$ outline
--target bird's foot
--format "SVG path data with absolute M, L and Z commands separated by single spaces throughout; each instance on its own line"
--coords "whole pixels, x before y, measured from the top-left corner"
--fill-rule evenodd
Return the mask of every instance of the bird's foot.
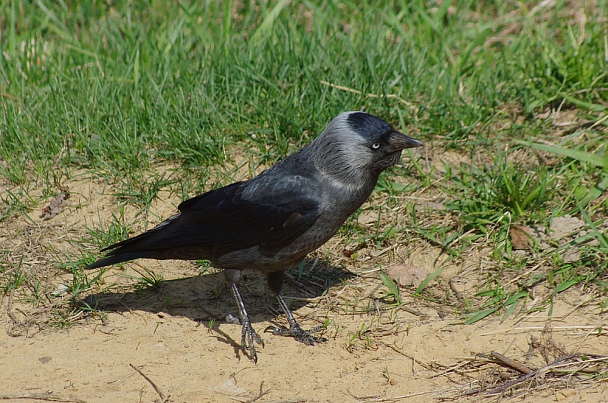
M 298 341 L 308 345 L 314 345 L 315 343 L 319 343 L 327 341 L 327 339 L 321 336 L 315 336 L 312 334 L 323 330 L 325 326 L 320 326 L 307 330 L 303 329 L 296 323 L 289 328 L 290 329 L 285 328 L 270 326 L 265 329 L 265 332 L 270 332 L 276 335 L 285 336 L 289 336 L 293 337 Z
M 263 340 L 252 327 L 248 317 L 243 321 L 242 328 L 241 349 L 243 352 L 243 354 L 247 354 L 247 345 L 249 348 L 249 355 L 252 360 L 257 364 L 257 353 L 255 348 L 254 341 L 264 347 L 264 343 Z

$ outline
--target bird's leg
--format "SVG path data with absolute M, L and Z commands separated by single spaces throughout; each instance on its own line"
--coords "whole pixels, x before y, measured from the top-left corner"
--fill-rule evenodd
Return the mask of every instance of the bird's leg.
M 307 330 L 302 329 L 297 322 L 280 292 L 282 285 L 284 271 L 272 272 L 267 275 L 267 282 L 271 290 L 275 295 L 287 317 L 290 327 L 289 329 L 270 326 L 265 329 L 265 332 L 271 332 L 276 335 L 287 336 L 291 336 L 303 343 L 309 345 L 313 345 L 316 343 L 327 341 L 328 340 L 320 336 L 314 336 L 312 333 L 320 332 L 324 327 L 320 326 Z
M 245 355 L 247 349 L 247 345 L 249 345 L 249 353 L 254 362 L 257 363 L 257 353 L 255 348 L 254 341 L 264 346 L 264 343 L 262 339 L 252 327 L 251 322 L 245 308 L 244 303 L 236 285 L 241 274 L 241 271 L 228 269 L 229 270 L 225 270 L 225 276 L 229 283 L 231 291 L 234 297 L 238 307 L 242 326 L 241 349 Z
M 264 330 L 267 332 L 271 332 L 276 335 L 287 336 L 293 336 L 296 340 L 308 345 L 313 345 L 316 343 L 328 341 L 323 336 L 315 336 L 312 334 L 323 330 L 324 326 L 318 326 L 308 330 L 305 330 L 301 328 L 295 319 L 292 313 L 289 309 L 282 295 L 280 293 L 275 295 L 287 317 L 290 327 L 289 329 L 270 326 Z

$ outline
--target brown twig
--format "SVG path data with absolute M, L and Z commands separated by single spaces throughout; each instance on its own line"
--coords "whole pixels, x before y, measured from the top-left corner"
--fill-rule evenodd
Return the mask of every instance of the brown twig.
M 246 401 L 244 402 L 247 403 L 251 403 L 255 402 L 267 394 L 270 393 L 270 390 L 263 390 L 263 388 L 264 382 L 262 381 L 260 385 L 259 392 L 257 396 L 253 398 Z
M 535 378 L 545 378 L 550 373 L 555 373 L 553 377 L 559 377 L 559 370 L 572 365 L 584 363 L 586 365 L 596 362 L 603 362 L 608 361 L 608 356 L 576 353 L 558 358 L 551 363 L 529 373 L 527 373 L 514 380 L 501 385 L 485 392 L 489 394 L 501 394 L 510 389 L 522 383 Z M 582 361 L 580 360 L 584 357 L 589 358 Z M 579 361 L 572 362 L 572 360 L 579 360 Z M 569 375 L 573 375 L 570 372 Z
M 379 343 L 381 344 L 404 356 L 405 357 L 410 359 L 415 363 L 419 365 L 428 370 L 431 370 L 431 367 L 428 365 L 419 360 L 418 360 L 412 356 L 409 355 L 400 350 L 396 347 L 382 341 Z
M 449 281 L 448 283 L 450 288 L 456 297 L 459 303 L 464 303 L 464 299 L 461 294 L 457 289 L 453 282 L 454 282 L 455 278 L 456 277 L 452 277 Z
M 13 395 L 0 395 L 0 400 L 37 400 L 50 401 L 72 403 L 86 403 L 86 401 L 84 400 L 73 398 L 66 398 L 59 396 L 51 394 L 41 393 L 43 394 L 34 393 L 29 394 Z
M 134 364 L 129 364 L 132 368 L 138 372 L 148 383 L 150 383 L 163 402 L 164 402 L 168 401 L 164 394 L 156 384 L 138 368 L 133 365 Z
M 13 301 L 14 289 L 11 288 L 9 292 L 8 298 L 7 309 L 7 313 L 10 318 L 14 323 L 16 325 L 21 325 L 21 323 L 14 313 L 13 310 Z
M 496 361 L 518 371 L 524 374 L 530 374 L 534 372 L 534 371 L 517 361 L 513 359 L 507 357 L 497 352 L 493 351 L 490 355 Z

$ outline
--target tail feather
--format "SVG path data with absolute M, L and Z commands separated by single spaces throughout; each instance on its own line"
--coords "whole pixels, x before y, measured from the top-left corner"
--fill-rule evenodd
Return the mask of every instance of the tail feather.
M 135 252 L 123 253 L 120 254 L 110 255 L 105 257 L 99 260 L 84 267 L 85 270 L 94 269 L 112 265 L 119 263 L 128 261 L 133 260 L 139 258 L 143 258 L 148 257 L 148 253 L 140 251 Z
M 101 252 L 108 252 L 107 256 L 91 264 L 87 265 L 84 269 L 93 269 L 107 266 L 140 258 L 148 258 L 154 256 L 162 259 L 162 250 L 171 235 L 167 230 L 170 226 L 179 216 L 179 214 L 171 217 L 161 223 L 155 227 L 137 236 L 127 239 L 104 248 Z

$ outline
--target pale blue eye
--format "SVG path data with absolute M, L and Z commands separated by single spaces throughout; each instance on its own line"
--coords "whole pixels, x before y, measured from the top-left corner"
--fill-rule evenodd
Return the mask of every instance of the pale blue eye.
M 376 150 L 380 148 L 381 144 L 379 143 L 373 143 L 371 146 L 372 149 Z

